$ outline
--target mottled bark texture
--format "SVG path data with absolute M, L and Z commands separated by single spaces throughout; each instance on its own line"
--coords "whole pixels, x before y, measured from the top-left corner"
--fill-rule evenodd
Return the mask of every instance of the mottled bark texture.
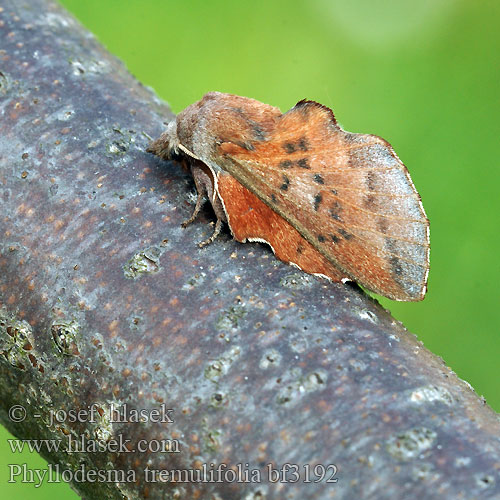
M 179 224 L 189 216 L 194 201 L 192 180 L 175 164 L 162 161 L 145 152 L 150 137 L 157 137 L 172 114 L 84 29 L 53 2 L 4 0 L 0 12 L 0 238 L 0 361 L 1 421 L 20 438 L 59 440 L 60 450 L 42 454 L 62 469 L 101 471 L 100 481 L 73 481 L 73 487 L 85 498 L 230 499 L 492 498 L 500 493 L 499 419 L 470 388 L 376 303 L 353 286 L 333 285 L 276 261 L 267 247 L 257 244 L 238 245 L 227 234 L 202 251 L 196 244 L 211 233 L 211 213 L 184 231 Z M 176 482 L 143 473 L 148 470 L 197 470 L 202 464 L 241 467 L 241 482 L 226 474 L 227 482 Z M 116 422 L 109 414 L 113 407 L 133 419 L 133 409 L 155 410 L 165 404 L 164 422 Z M 286 482 L 270 483 L 267 463 L 278 469 L 291 463 Z M 73 440 L 87 439 L 87 453 L 67 453 Z M 71 410 L 98 408 L 97 415 L 69 419 Z M 26 407 L 25 421 L 7 413 L 14 404 Z M 104 471 L 124 470 L 126 482 L 116 483 Z M 114 449 L 118 439 L 127 440 L 127 449 Z M 313 482 L 323 470 L 315 465 L 325 466 L 325 480 Z M 152 449 L 139 453 L 140 440 Z M 297 483 L 293 465 L 300 466 Z M 91 451 L 98 441 L 102 450 Z

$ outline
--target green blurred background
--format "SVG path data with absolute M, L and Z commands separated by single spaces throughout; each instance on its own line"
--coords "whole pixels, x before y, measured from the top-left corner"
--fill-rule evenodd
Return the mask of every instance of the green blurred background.
M 500 194 L 499 127 L 500 2 L 475 0 L 286 0 L 223 1 L 121 0 L 60 0 L 113 53 L 120 57 L 136 77 L 152 88 L 178 112 L 208 91 L 218 90 L 255 98 L 286 110 L 303 98 L 314 99 L 332 108 L 343 127 L 350 131 L 378 134 L 388 140 L 409 169 L 431 222 L 431 267 L 428 296 L 422 303 L 398 303 L 383 299 L 379 300 L 462 378 L 468 381 L 496 410 L 500 410 L 499 376 L 500 344 L 498 340 L 500 307 L 498 284 L 500 278 L 499 235 Z M 44 467 L 42 459 L 28 455 L 12 455 L 6 444 L 7 432 L 0 433 L 2 447 L 0 493 L 38 498 L 77 498 L 67 485 L 44 485 L 36 490 L 32 485 L 7 484 L 7 464 L 27 462 L 29 468 Z

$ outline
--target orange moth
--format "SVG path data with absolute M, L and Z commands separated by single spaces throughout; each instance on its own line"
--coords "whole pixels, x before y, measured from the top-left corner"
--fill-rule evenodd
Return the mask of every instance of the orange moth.
M 425 297 L 429 264 L 429 223 L 420 199 L 407 170 L 386 140 L 374 135 L 350 133 L 340 127 L 330 109 L 314 101 L 303 100 L 285 113 L 274 107 L 249 98 L 216 92 L 211 92 L 181 112 L 161 136 L 149 146 L 147 150 L 165 159 L 182 157 L 190 167 L 198 193 L 198 199 L 192 216 L 184 225 L 194 222 L 206 198 L 212 204 L 217 220 L 213 235 L 200 245 L 211 243 L 218 235 L 225 221 L 237 242 L 260 241 L 269 244 L 278 259 L 295 265 L 307 273 L 324 276 L 335 282 L 353 280 L 372 292 L 400 301 L 419 301 Z

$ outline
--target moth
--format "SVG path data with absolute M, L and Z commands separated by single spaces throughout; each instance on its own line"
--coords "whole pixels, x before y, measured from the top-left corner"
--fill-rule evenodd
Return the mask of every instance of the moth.
M 214 242 L 225 222 L 238 242 L 257 241 L 269 244 L 278 259 L 296 266 L 308 273 L 323 276 L 335 282 L 355 281 L 372 292 L 400 301 L 419 301 L 425 297 L 429 267 L 429 224 L 420 197 L 413 184 L 408 171 L 386 140 L 374 135 L 351 133 L 342 129 L 329 108 L 314 101 L 302 100 L 285 113 L 274 107 L 250 98 L 216 92 L 211 92 L 178 114 L 159 138 L 150 144 L 147 150 L 164 159 L 182 159 L 191 170 L 198 196 L 192 216 L 182 225 L 186 226 L 195 220 L 207 198 L 213 207 L 217 220 L 213 234 L 199 246 Z

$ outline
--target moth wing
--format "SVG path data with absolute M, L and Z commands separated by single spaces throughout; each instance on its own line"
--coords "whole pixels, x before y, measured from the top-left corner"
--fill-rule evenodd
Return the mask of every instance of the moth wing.
M 235 239 L 240 242 L 251 241 L 259 241 L 269 244 L 278 259 L 296 266 L 308 273 L 325 276 L 334 281 L 341 281 L 345 276 L 323 255 L 318 250 L 302 237 L 294 227 L 275 212 L 265 203 L 228 173 L 222 172 L 218 176 L 217 188 L 226 212 L 228 224 Z
M 251 148 L 230 142 L 223 142 L 218 146 L 217 163 L 289 223 L 312 245 L 344 274 L 370 290 L 395 300 L 413 301 L 422 299 L 425 295 L 429 261 L 429 224 L 419 197 L 406 168 L 394 152 L 389 143 L 377 136 L 345 132 L 337 123 L 330 109 L 312 101 L 301 101 L 292 109 L 278 118 L 274 130 L 263 140 L 254 142 Z

